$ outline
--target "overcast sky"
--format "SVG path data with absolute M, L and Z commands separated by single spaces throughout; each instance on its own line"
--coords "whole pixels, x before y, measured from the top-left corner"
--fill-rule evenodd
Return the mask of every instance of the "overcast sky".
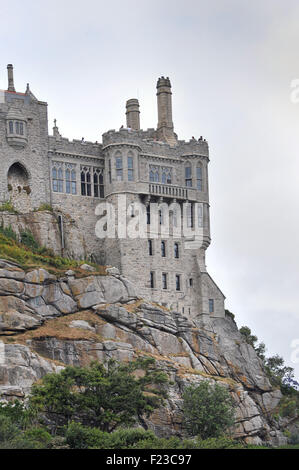
M 123 1 L 84 0 L 19 1 L 1 2 L 0 55 L 0 89 L 7 89 L 6 67 L 9 62 L 14 64 L 16 89 L 24 92 L 28 81 L 33 94 L 49 104 L 49 130 L 55 117 L 60 130 L 64 137 L 100 141 L 102 133 L 125 123 L 125 101 L 136 96 L 140 101 L 142 129 L 157 125 L 155 86 L 160 75 L 170 76 L 173 93 L 173 118 L 175 129 L 180 139 L 203 136 L 210 142 L 210 191 L 212 243 L 207 253 L 208 270 L 226 295 L 226 307 L 235 313 L 238 326 L 248 325 L 261 341 L 266 343 L 268 355 L 277 353 L 283 356 L 287 364 L 295 368 L 299 379 L 299 364 L 291 361 L 291 342 L 299 338 L 299 250 L 298 246 L 299 154 L 299 104 L 291 102 L 291 81 L 299 77 L 299 0 L 137 0 Z

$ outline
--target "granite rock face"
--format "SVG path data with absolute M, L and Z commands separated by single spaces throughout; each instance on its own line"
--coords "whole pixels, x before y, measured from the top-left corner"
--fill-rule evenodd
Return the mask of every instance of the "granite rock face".
M 132 360 L 140 355 L 149 355 L 155 358 L 157 366 L 167 373 L 172 383 L 169 387 L 169 396 L 163 408 L 156 410 L 147 422 L 148 427 L 161 436 L 184 435 L 182 427 L 182 394 L 186 386 L 205 380 L 221 384 L 229 390 L 234 400 L 236 421 L 232 433 L 249 443 L 260 443 L 281 444 L 286 442 L 283 432 L 272 417 L 281 397 L 280 391 L 272 388 L 264 372 L 262 363 L 251 346 L 244 341 L 235 324 L 230 318 L 218 318 L 201 315 L 191 321 L 177 312 L 170 311 L 165 308 L 138 298 L 132 283 L 112 269 L 107 276 L 98 276 L 91 273 L 82 279 L 68 273 L 59 279 L 40 268 L 26 273 L 14 264 L 0 259 L 0 399 L 24 398 L 30 391 L 30 386 L 48 372 L 58 371 L 67 364 L 84 366 L 92 360 L 104 361 L 111 358 L 123 361 Z

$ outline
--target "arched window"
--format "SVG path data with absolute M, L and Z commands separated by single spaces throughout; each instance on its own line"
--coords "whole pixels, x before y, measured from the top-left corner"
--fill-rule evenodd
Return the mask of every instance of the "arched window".
M 91 168 L 86 166 L 81 166 L 81 195 L 86 196 L 91 196 Z
M 94 193 L 94 197 L 97 197 L 104 198 L 104 186 L 103 173 L 103 169 L 99 168 L 93 168 L 93 173 Z
M 185 168 L 185 186 L 190 187 L 192 187 L 192 170 L 191 165 L 187 165 Z
M 162 180 L 161 180 L 163 184 L 171 184 L 172 180 L 172 168 L 170 167 L 162 167 Z
M 133 157 L 132 153 L 129 153 L 127 158 L 128 172 L 128 181 L 134 181 L 134 170 Z
M 63 163 L 61 162 L 52 162 L 52 186 L 53 192 L 63 192 Z
M 120 153 L 117 153 L 115 158 L 116 176 L 117 181 L 122 181 L 123 179 L 123 162 L 122 157 Z
M 65 176 L 66 184 L 66 193 L 69 194 L 76 194 L 76 177 L 75 164 L 67 163 L 66 164 Z
M 202 168 L 201 166 L 197 166 L 196 170 L 197 182 L 197 189 L 201 191 L 202 191 Z
M 153 182 L 159 182 L 160 180 L 160 170 L 159 166 L 154 165 L 150 165 L 149 168 L 149 173 L 150 181 Z

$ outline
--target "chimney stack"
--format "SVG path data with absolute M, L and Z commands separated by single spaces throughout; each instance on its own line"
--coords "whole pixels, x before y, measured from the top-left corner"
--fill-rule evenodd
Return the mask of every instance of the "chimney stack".
M 136 130 L 140 130 L 140 118 L 139 103 L 138 99 L 129 99 L 126 103 L 126 115 L 127 127 Z
M 176 142 L 176 138 L 174 134 L 174 128 L 172 120 L 172 98 L 171 85 L 169 77 L 164 78 L 163 76 L 158 79 L 157 86 L 157 93 L 158 115 L 158 123 L 157 130 L 158 138 L 171 144 L 173 144 Z
M 13 70 L 13 66 L 12 64 L 8 64 L 7 66 L 8 76 L 8 91 L 15 92 L 14 83 Z

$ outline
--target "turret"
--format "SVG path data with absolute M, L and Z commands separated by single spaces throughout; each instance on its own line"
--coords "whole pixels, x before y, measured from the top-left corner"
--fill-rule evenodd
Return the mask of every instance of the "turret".
M 172 98 L 171 85 L 170 81 L 168 77 L 164 78 L 163 76 L 158 79 L 157 86 L 157 94 L 158 116 L 158 123 L 157 130 L 158 138 L 167 142 L 171 144 L 176 144 L 176 139 L 173 130 L 174 129 L 172 119 Z
M 140 118 L 139 103 L 138 99 L 132 98 L 134 99 L 129 99 L 126 103 L 126 115 L 127 127 L 136 130 L 140 130 Z

